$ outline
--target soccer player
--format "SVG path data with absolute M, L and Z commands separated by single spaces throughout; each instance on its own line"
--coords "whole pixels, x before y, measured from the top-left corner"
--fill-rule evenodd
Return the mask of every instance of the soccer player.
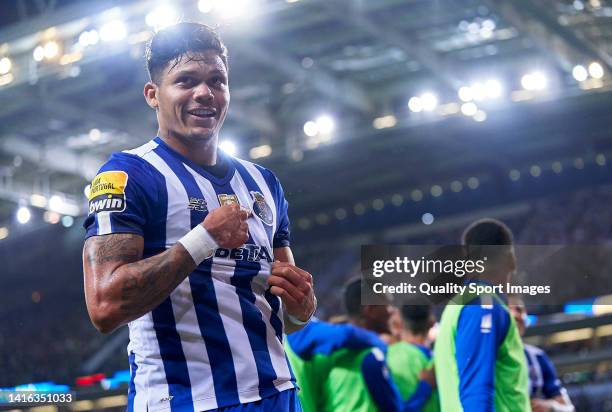
M 354 411 L 415 412 L 420 410 L 419 400 L 410 399 L 404 402 L 391 377 L 385 359 L 386 345 L 376 334 L 389 333 L 389 322 L 392 311 L 390 305 L 361 305 L 361 279 L 356 279 L 347 284 L 344 293 L 345 308 L 348 314 L 349 324 L 335 325 L 317 322 L 300 331 L 289 336 L 288 343 L 292 360 L 297 360 L 296 369 L 303 386 L 303 391 L 300 395 L 306 411 L 350 412 Z
M 295 265 L 290 248 L 288 206 L 278 179 L 268 170 L 217 150 L 218 134 L 227 113 L 230 98 L 226 48 L 213 30 L 197 23 L 181 23 L 158 32 L 147 46 L 146 60 L 150 79 L 143 88 L 146 102 L 157 113 L 158 137 L 135 149 L 113 154 L 91 183 L 90 213 L 84 224 L 87 232 L 83 255 L 86 302 L 93 324 L 105 334 L 127 323 L 131 334 L 128 350 L 132 378 L 129 387 L 128 410 L 209 411 L 300 411 L 295 382 L 283 348 L 283 333 L 298 330 L 308 321 L 316 307 L 311 275 Z
M 386 349 L 386 345 L 376 334 L 349 324 L 333 324 L 315 319 L 313 319 L 305 328 L 288 336 L 285 344 L 290 362 L 300 388 L 299 397 L 304 412 L 316 412 L 334 409 L 328 405 L 335 395 L 328 392 L 329 385 L 328 378 L 336 358 L 341 358 L 348 353 L 358 354 L 363 351 L 368 352 L 375 348 L 383 353 Z M 368 396 L 365 392 L 361 396 Z
M 544 351 L 536 346 L 524 344 L 525 353 L 527 361 L 529 374 L 529 390 L 533 412 L 573 412 L 575 409 L 565 389 L 558 378 L 554 366 Z M 523 300 L 519 295 L 508 295 L 508 301 L 509 307 L 517 325 L 520 335 L 524 335 L 526 328 L 527 311 Z
M 531 410 L 528 392 L 527 369 L 521 338 L 515 322 L 501 296 L 494 294 L 476 296 L 467 294 L 453 298 L 446 306 L 442 315 L 435 347 L 435 369 L 441 410 L 457 412 L 487 412 L 494 411 L 523 412 Z M 504 284 L 509 281 L 516 267 L 516 262 L 511 231 L 504 223 L 491 219 L 483 219 L 473 223 L 465 230 L 462 239 L 468 259 L 475 260 L 486 259 L 485 269 L 479 278 L 472 278 L 467 282 L 480 282 L 492 285 Z
M 389 346 L 387 353 L 387 363 L 391 371 L 393 379 L 404 401 L 413 397 L 413 405 L 425 412 L 435 412 L 440 410 L 437 392 L 432 390 L 435 386 L 435 376 L 433 372 L 433 360 L 428 339 L 429 332 L 435 323 L 435 319 L 430 306 L 426 305 L 402 306 L 400 311 L 403 324 L 401 340 Z

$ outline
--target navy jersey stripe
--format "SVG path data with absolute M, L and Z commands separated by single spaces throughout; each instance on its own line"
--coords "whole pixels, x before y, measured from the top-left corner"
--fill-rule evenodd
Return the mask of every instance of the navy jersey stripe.
M 189 276 L 189 280 L 192 292 L 192 297 L 201 333 L 206 346 L 218 404 L 240 404 L 238 389 L 230 346 L 219 311 L 218 305 L 211 274 L 212 260 L 208 259 L 200 264 L 196 271 Z M 184 187 L 188 197 L 203 198 L 203 195 L 194 178 L 185 168 L 183 164 L 174 156 L 166 151 L 164 146 L 159 145 L 155 151 L 168 165 L 178 177 Z M 204 219 L 205 213 L 191 210 L 191 225 L 192 229 Z
M 134 382 L 136 374 L 137 369 L 137 365 L 135 361 L 135 353 L 131 352 L 128 358 L 130 366 L 131 372 L 128 391 L 128 399 L 127 412 L 134 412 L 134 399 L 136 395 L 135 382 Z
M 278 316 L 278 312 L 280 306 L 278 297 L 273 295 L 267 290 L 265 294 L 265 298 L 272 308 L 272 314 L 270 322 L 275 331 L 277 337 L 282 343 L 282 333 L 283 329 L 281 320 Z M 251 175 L 239 161 L 234 161 L 236 168 L 250 192 L 256 191 L 257 192 L 263 193 L 262 190 Z M 264 223 L 263 225 L 271 245 L 273 244 L 273 237 L 272 228 Z M 275 193 L 274 187 L 270 187 L 270 192 Z M 278 220 L 278 206 L 277 209 L 277 222 Z M 279 202 L 275 199 L 275 205 Z
M 181 411 L 193 410 L 191 391 L 191 385 L 185 356 L 182 348 L 180 336 L 177 331 L 170 297 L 168 297 L 156 308 L 152 312 L 155 330 L 160 350 L 160 353 L 164 367 L 169 395 L 173 397 L 170 400 L 171 411 L 180 406 L 187 409 L 181 409 Z
M 273 367 L 266 339 L 267 328 L 263 320 L 261 312 L 255 306 L 255 296 L 251 288 L 251 282 L 255 276 L 259 273 L 261 266 L 258 262 L 252 262 L 240 260 L 236 262 L 235 272 L 231 279 L 231 283 L 236 287 L 236 291 L 239 297 L 243 318 L 243 322 L 255 359 L 259 381 L 259 390 L 262 397 L 270 394 L 270 392 L 278 392 L 273 384 L 277 377 Z M 222 194 L 236 194 L 229 183 L 223 186 L 213 185 L 217 195 Z M 247 243 L 251 244 L 255 244 L 250 233 Z
M 271 307 L 272 311 L 270 322 L 274 330 L 277 337 L 282 344 L 283 341 L 283 327 L 282 322 L 278 316 L 280 308 L 280 298 L 272 294 L 268 288 L 264 295 L 265 298 Z
M 242 164 L 238 161 L 234 161 L 236 169 L 242 178 L 246 185 L 249 192 L 258 192 L 263 194 L 262 190 L 255 181 L 251 175 Z M 274 244 L 273 243 L 273 238 L 272 227 L 262 222 L 263 227 L 264 226 L 270 245 Z M 273 193 L 271 188 L 270 191 Z M 278 211 L 277 214 L 278 217 Z

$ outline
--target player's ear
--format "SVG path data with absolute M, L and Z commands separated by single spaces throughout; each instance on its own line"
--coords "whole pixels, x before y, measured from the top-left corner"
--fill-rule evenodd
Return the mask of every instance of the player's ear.
M 143 93 L 146 101 L 149 106 L 154 109 L 157 110 L 159 106 L 157 95 L 158 91 L 158 86 L 151 81 L 150 81 L 145 84 Z

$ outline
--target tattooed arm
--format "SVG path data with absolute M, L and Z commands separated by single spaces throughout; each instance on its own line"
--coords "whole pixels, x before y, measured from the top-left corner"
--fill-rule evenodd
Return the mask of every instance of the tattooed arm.
M 87 308 L 93 324 L 103 333 L 109 333 L 118 327 L 147 313 L 162 303 L 179 284 L 197 267 L 193 259 L 181 243 L 177 243 L 162 253 L 142 260 L 144 241 L 142 236 L 131 234 L 111 234 L 91 237 L 86 240 L 83 251 L 83 258 L 85 293 Z M 247 215 L 236 206 L 221 206 L 209 213 L 202 224 L 221 247 L 233 248 L 242 245 L 248 237 L 246 221 Z
M 143 240 L 142 236 L 131 234 L 112 234 L 103 236 L 94 236 L 86 240 L 83 252 L 83 260 L 86 303 L 91 320 L 100 332 L 109 333 L 119 326 L 139 317 L 150 311 L 161 303 L 196 267 L 195 263 L 184 247 L 179 242 L 161 254 L 142 260 Z

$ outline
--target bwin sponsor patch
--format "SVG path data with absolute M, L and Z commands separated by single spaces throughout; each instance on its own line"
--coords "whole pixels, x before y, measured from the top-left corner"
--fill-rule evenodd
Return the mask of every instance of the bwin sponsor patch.
M 89 198 L 89 214 L 106 211 L 109 212 L 120 212 L 125 210 L 126 206 L 125 190 L 128 179 L 127 173 L 123 171 L 107 171 L 98 174 L 93 180 L 91 184 Z

